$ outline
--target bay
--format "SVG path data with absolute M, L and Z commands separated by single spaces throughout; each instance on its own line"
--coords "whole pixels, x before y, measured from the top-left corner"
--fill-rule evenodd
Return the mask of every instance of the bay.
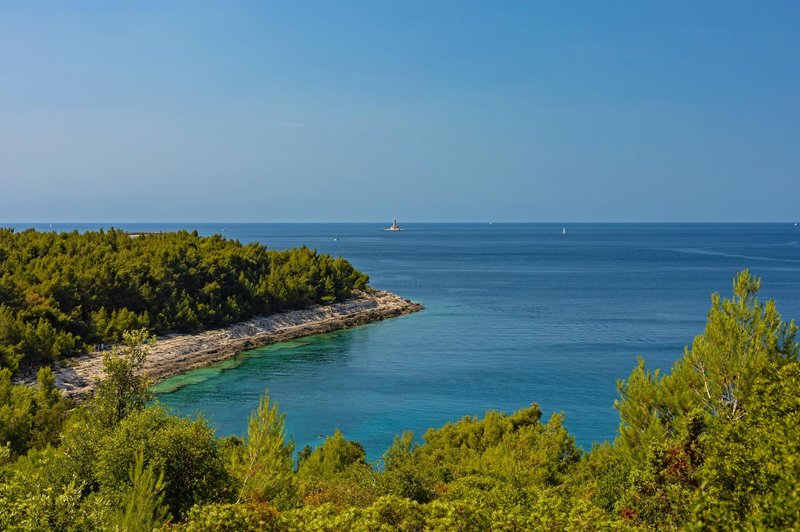
M 712 291 L 730 295 L 733 276 L 744 267 L 763 279 L 761 299 L 774 298 L 785 319 L 800 317 L 800 229 L 792 224 L 405 224 L 403 232 L 382 232 L 384 224 L 113 224 L 131 231 L 191 230 L 265 244 L 274 250 L 303 245 L 346 258 L 371 277 L 371 284 L 425 304 L 423 312 L 361 327 L 269 346 L 240 354 L 234 360 L 169 379 L 156 387 L 158 401 L 178 414 L 206 416 L 222 435 L 243 434 L 248 416 L 266 389 L 286 415 L 287 428 L 299 446 L 316 445 L 338 428 L 348 437 L 363 443 L 371 460 L 378 459 L 396 435 L 407 429 L 420 436 L 428 429 L 467 415 L 480 416 L 489 408 L 509 412 L 536 402 L 547 416 L 564 412 L 567 426 L 583 448 L 614 437 L 619 421 L 613 406 L 617 380 L 628 376 L 640 354 L 651 368 L 668 369 L 695 335 L 702 333 Z M 112 224 L 32 224 L 43 230 L 84 230 Z

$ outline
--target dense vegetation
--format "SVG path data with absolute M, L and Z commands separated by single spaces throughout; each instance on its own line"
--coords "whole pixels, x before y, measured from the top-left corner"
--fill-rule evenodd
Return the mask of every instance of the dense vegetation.
M 285 436 L 283 417 L 265 395 L 243 438 L 217 439 L 203 418 L 192 420 L 171 416 L 157 405 L 148 406 L 147 383 L 135 377 L 146 333 L 132 333 L 106 360 L 107 380 L 92 402 L 68 412 L 53 386 L 51 373 L 43 368 L 36 390 L 11 386 L 8 369 L 0 373 L 0 438 L 6 443 L 0 463 L 0 529 L 17 530 L 267 530 L 406 530 L 783 529 L 800 527 L 800 366 L 795 324 L 782 321 L 772 301 L 762 305 L 755 297 L 760 283 L 745 271 L 735 279 L 733 299 L 723 300 L 714 295 L 705 330 L 666 375 L 647 371 L 641 360 L 628 379 L 619 383 L 620 428 L 615 440 L 583 453 L 565 429 L 561 414 L 544 421 L 536 404 L 509 415 L 490 411 L 483 419 L 467 418 L 427 432 L 420 444 L 409 433 L 398 436 L 377 469 L 367 463 L 363 448 L 337 431 L 318 448 L 302 450 L 295 464 L 293 445 Z
M 0 229 L 0 368 L 48 361 L 82 352 L 94 344 L 119 341 L 124 331 L 145 328 L 155 333 L 190 332 L 223 325 L 260 315 L 345 299 L 355 289 L 364 289 L 369 278 L 353 268 L 346 260 L 319 254 L 304 247 L 285 251 L 272 251 L 259 244 L 246 245 L 217 236 L 201 237 L 195 232 L 147 234 L 134 238 L 120 230 L 62 233 Z

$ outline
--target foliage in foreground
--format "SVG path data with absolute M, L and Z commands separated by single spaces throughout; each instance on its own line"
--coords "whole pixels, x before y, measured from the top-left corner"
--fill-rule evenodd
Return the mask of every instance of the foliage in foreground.
M 666 375 L 648 371 L 642 361 L 619 387 L 620 428 L 616 440 L 582 454 L 556 414 L 544 423 L 535 404 L 509 415 L 490 411 L 483 419 L 469 418 L 428 431 L 418 443 L 409 432 L 397 437 L 378 468 L 368 465 L 363 448 L 337 431 L 318 448 L 302 450 L 293 468 L 293 443 L 286 440 L 283 417 L 266 396 L 252 416 L 245 438 L 216 439 L 204 419 L 189 420 L 171 416 L 158 406 L 147 407 L 138 398 L 146 392 L 146 383 L 118 377 L 137 368 L 109 361 L 108 390 L 83 407 L 74 409 L 61 427 L 65 409 L 45 373 L 37 390 L 20 390 L 8 384 L 0 408 L 0 434 L 9 442 L 0 469 L 0 528 L 12 530 L 278 530 L 282 531 L 329 530 L 430 530 L 787 529 L 800 527 L 800 368 L 795 324 L 782 321 L 772 301 L 762 305 L 756 298 L 759 281 L 744 272 L 735 279 L 733 299 L 723 300 L 714 295 L 705 330 Z M 134 398 L 122 408 L 115 408 L 120 397 Z M 38 412 L 46 422 L 36 425 Z
M 126 331 L 145 328 L 154 333 L 189 332 L 225 325 L 255 316 L 347 299 L 352 291 L 365 288 L 368 278 L 343 259 L 317 253 L 304 247 L 283 251 L 273 251 L 255 243 L 244 245 L 217 235 L 206 237 L 184 231 L 143 235 L 135 238 L 120 230 L 61 233 L 30 230 L 20 232 L 0 227 L 0 366 L 15 370 L 18 364 L 48 363 L 59 357 L 78 354 L 95 344 L 118 342 Z

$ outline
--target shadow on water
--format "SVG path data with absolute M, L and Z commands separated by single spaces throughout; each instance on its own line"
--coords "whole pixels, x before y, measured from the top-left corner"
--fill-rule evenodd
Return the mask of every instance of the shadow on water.
M 209 366 L 195 369 L 169 378 L 151 387 L 151 391 L 158 397 L 164 394 L 170 394 L 189 386 L 200 385 L 221 376 L 226 371 L 241 368 L 244 377 L 251 375 L 283 375 L 296 370 L 296 365 L 309 364 L 346 364 L 351 352 L 350 346 L 353 341 L 358 341 L 359 327 L 344 331 L 337 331 L 271 344 L 258 348 L 241 352 L 232 358 L 215 363 Z

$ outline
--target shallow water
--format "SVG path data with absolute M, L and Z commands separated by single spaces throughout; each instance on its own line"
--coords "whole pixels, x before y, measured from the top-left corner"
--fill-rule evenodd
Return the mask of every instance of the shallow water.
M 299 446 L 318 443 L 337 428 L 364 445 L 371 459 L 377 459 L 396 435 L 408 428 L 420 436 L 427 428 L 493 409 L 511 411 L 537 401 L 546 415 L 564 411 L 568 428 L 583 447 L 613 437 L 619 421 L 612 404 L 617 394 L 615 381 L 628 375 L 640 354 L 651 367 L 668 368 L 694 336 L 701 333 L 713 290 L 729 295 L 734 274 L 746 266 L 763 279 L 762 298 L 775 298 L 785 318 L 800 318 L 800 229 L 791 224 L 567 224 L 567 235 L 561 235 L 562 224 L 410 224 L 400 233 L 382 232 L 380 224 L 229 224 L 187 225 L 121 224 L 131 230 L 198 229 L 202 235 L 217 232 L 246 242 L 259 241 L 274 249 L 303 245 L 345 257 L 371 276 L 371 284 L 423 303 L 428 308 L 423 312 L 357 328 L 265 347 L 241 354 L 236 359 L 170 379 L 157 387 L 159 401 L 182 414 L 204 413 L 222 435 L 243 433 L 248 415 L 266 388 L 285 414 L 287 426 Z

